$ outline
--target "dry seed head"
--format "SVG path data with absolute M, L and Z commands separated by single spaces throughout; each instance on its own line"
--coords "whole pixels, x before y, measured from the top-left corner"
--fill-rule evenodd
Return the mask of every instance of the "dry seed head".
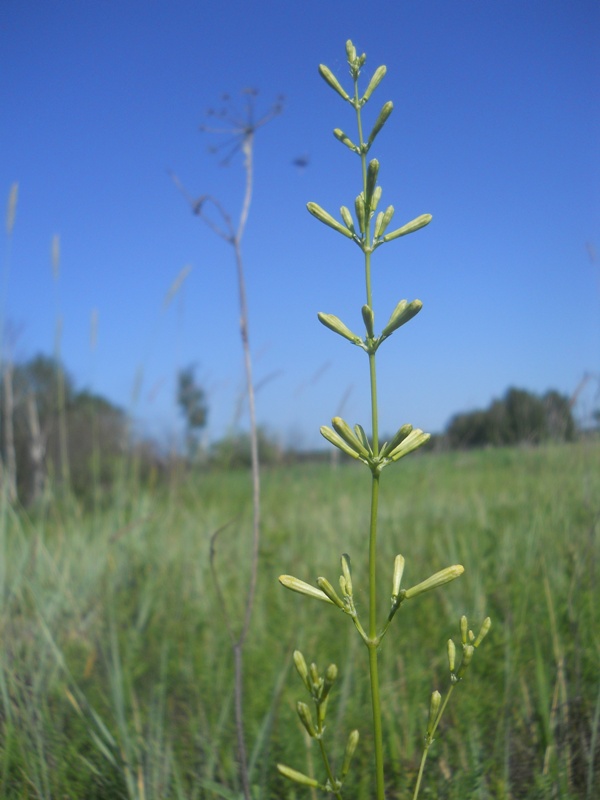
M 11 186 L 7 207 L 6 224 L 7 234 L 10 236 L 13 230 L 16 216 L 16 212 L 18 196 L 18 189 L 19 185 L 18 182 L 14 182 Z
M 53 271 L 54 280 L 57 281 L 59 277 L 60 271 L 60 238 L 58 234 L 55 234 L 52 239 L 51 248 L 51 255 Z

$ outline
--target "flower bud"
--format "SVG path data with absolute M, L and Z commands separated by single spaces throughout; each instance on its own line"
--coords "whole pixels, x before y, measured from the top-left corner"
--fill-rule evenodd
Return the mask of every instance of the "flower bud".
M 463 649 L 463 655 L 461 664 L 457 673 L 456 674 L 457 679 L 460 680 L 463 676 L 471 661 L 474 653 L 474 649 L 475 649 L 473 645 L 466 645 Z
M 344 603 L 336 592 L 334 588 L 328 580 L 323 577 L 317 577 L 317 585 L 330 600 L 333 603 L 343 610 L 345 609 Z
M 431 738 L 434 728 L 441 703 L 441 695 L 439 691 L 435 690 L 431 695 L 430 704 L 429 717 L 427 729 L 427 735 Z
M 382 187 L 379 185 L 375 187 L 371 201 L 370 207 L 372 214 L 376 209 L 381 197 L 382 191 Z
M 329 441 L 333 445 L 348 455 L 355 459 L 360 458 L 359 454 L 344 441 L 340 436 L 327 426 L 321 426 L 320 431 L 321 435 Z
M 477 637 L 473 643 L 473 647 L 478 647 L 481 642 L 485 637 L 489 631 L 491 627 L 491 620 L 488 616 L 484 621 Z
M 449 670 L 452 674 L 454 672 L 455 668 L 456 647 L 452 639 L 449 639 L 447 645 L 447 650 Z
M 422 446 L 430 439 L 430 433 L 425 433 L 420 429 L 414 429 L 398 446 L 391 451 L 387 457 L 395 462 Z
M 393 575 L 392 596 L 393 600 L 399 596 L 401 582 L 405 564 L 405 558 L 401 555 L 397 555 L 395 558 Z
M 382 108 L 378 117 L 368 138 L 368 146 L 370 146 L 380 131 L 392 112 L 393 108 L 393 103 L 389 100 Z
M 406 599 L 410 599 L 430 590 L 437 588 L 459 577 L 464 571 L 463 565 L 453 565 L 442 570 L 434 574 L 424 581 L 408 589 L 405 595 Z
M 337 128 L 333 132 L 334 136 L 351 150 L 358 153 L 359 149 L 341 129 Z
M 357 56 L 355 47 L 350 39 L 346 43 L 346 50 L 348 63 L 351 64 L 355 61 Z
M 343 205 L 340 209 L 340 212 L 345 225 L 350 231 L 354 236 L 355 232 L 354 223 L 349 209 Z
M 379 66 L 373 75 L 361 100 L 361 104 L 365 104 L 369 99 L 374 90 L 375 90 L 385 75 L 387 70 L 386 66 Z
M 380 450 L 379 455 L 382 457 L 386 457 L 404 441 L 413 429 L 412 425 L 406 424 L 401 427 L 390 441 L 385 443 Z
M 467 616 L 463 615 L 460 620 L 460 625 L 461 641 L 463 646 L 467 644 L 468 623 Z
M 297 712 L 300 719 L 310 737 L 315 738 L 317 734 L 309 707 L 306 703 L 299 701 L 297 703 Z
M 409 303 L 405 300 L 400 301 L 395 308 L 382 332 L 382 338 L 386 338 L 397 329 L 412 319 L 422 308 L 422 302 L 417 299 Z
M 280 774 L 289 779 L 299 784 L 313 788 L 320 788 L 320 784 L 314 779 L 293 769 L 281 764 L 277 764 L 277 768 Z
M 310 684 L 308 674 L 308 669 L 303 655 L 299 650 L 295 650 L 293 654 L 293 660 L 298 673 L 303 682 L 310 692 Z
M 395 230 L 390 233 L 383 236 L 383 241 L 387 242 L 418 230 L 431 222 L 432 216 L 429 214 L 425 214 L 416 218 L 402 227 Z
M 369 163 L 367 170 L 365 199 L 367 206 L 368 204 L 372 211 L 371 202 L 377 179 L 379 170 L 379 163 L 377 159 L 372 159 Z
M 362 343 L 362 339 L 351 331 L 337 316 L 320 312 L 317 315 L 320 322 L 326 327 L 352 342 L 353 343 L 359 345 Z
M 337 79 L 326 65 L 320 64 L 318 69 L 320 74 L 327 83 L 345 100 L 350 100 L 349 96 Z
M 313 202 L 308 202 L 307 207 L 308 211 L 320 221 L 349 238 L 352 238 L 353 234 L 343 225 L 317 204 Z
M 362 234 L 364 234 L 366 230 L 366 217 L 364 195 L 362 191 L 357 197 L 355 201 L 355 211 L 359 226 L 359 229 Z
M 333 428 L 344 441 L 360 455 L 366 458 L 370 455 L 368 448 L 359 440 L 348 424 L 340 417 L 333 417 L 332 422 Z
M 369 456 L 372 455 L 372 450 L 371 445 L 365 432 L 363 428 L 360 424 L 355 424 L 354 431 L 359 442 L 364 447 L 367 452 Z
M 332 602 L 322 591 L 290 575 L 280 575 L 278 581 L 285 587 L 291 590 L 329 603 Z
M 363 305 L 362 310 L 361 308 L 364 323 L 367 331 L 367 335 L 371 338 L 374 338 L 374 313 L 372 309 L 367 305 Z
M 352 596 L 353 590 L 352 580 L 351 575 L 351 569 L 350 556 L 344 553 L 341 558 L 341 563 L 345 588 L 345 592 L 348 596 Z
M 353 730 L 349 735 L 345 751 L 343 763 L 340 776 L 343 781 L 348 773 L 352 759 L 359 741 L 359 734 L 358 730 Z
M 374 234 L 376 238 L 383 235 L 391 220 L 394 213 L 394 209 L 391 205 L 387 207 L 386 211 L 379 214 L 375 225 Z

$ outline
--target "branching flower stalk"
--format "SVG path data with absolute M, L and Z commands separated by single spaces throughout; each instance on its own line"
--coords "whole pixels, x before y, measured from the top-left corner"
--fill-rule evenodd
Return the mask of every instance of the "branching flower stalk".
M 380 246 L 424 227 L 431 221 L 431 215 L 424 214 L 398 228 L 388 231 L 394 212 L 393 205 L 377 212 L 383 189 L 378 185 L 379 161 L 366 157 L 393 110 L 393 103 L 385 102 L 368 136 L 364 133 L 362 110 L 386 74 L 386 66 L 379 66 L 361 97 L 359 90 L 359 76 L 366 60 L 365 53 L 359 56 L 350 40 L 346 44 L 347 58 L 353 83 L 353 92 L 349 94 L 327 66 L 319 65 L 319 72 L 328 85 L 354 109 L 357 123 L 357 143 L 338 127 L 333 131 L 335 138 L 361 159 L 362 189 L 354 201 L 355 217 L 346 205 L 340 208 L 341 221 L 312 201 L 306 207 L 314 217 L 357 245 L 363 254 L 366 296 L 361 312 L 366 332 L 360 337 L 335 315 L 321 312 L 317 317 L 323 325 L 366 352 L 368 356 L 371 406 L 371 440 L 361 425 L 351 426 L 339 416 L 333 418 L 331 427 L 323 426 L 320 432 L 330 443 L 349 456 L 364 463 L 371 473 L 371 493 L 368 555 L 369 606 L 367 623 L 364 627 L 355 608 L 349 555 L 345 554 L 341 558 L 340 594 L 325 577 L 316 578 L 316 587 L 290 575 L 281 575 L 279 581 L 289 589 L 335 606 L 351 618 L 368 651 L 370 677 L 376 792 L 377 800 L 384 800 L 383 736 L 378 665 L 378 650 L 398 609 L 402 603 L 453 580 L 464 572 L 462 565 L 454 565 L 438 571 L 425 580 L 407 589 L 401 589 L 405 557 L 397 555 L 393 566 L 391 604 L 385 622 L 381 625 L 377 602 L 377 532 L 380 477 L 384 468 L 409 454 L 427 442 L 430 435 L 409 425 L 401 426 L 391 440 L 379 445 L 376 353 L 381 344 L 398 329 L 412 319 L 423 308 L 420 300 L 400 300 L 380 334 L 376 335 L 372 291 L 371 268 L 372 255 Z M 324 784 L 283 765 L 277 765 L 280 773 L 299 783 L 329 792 L 340 798 L 350 759 L 345 757 L 341 773 L 335 778 L 323 748 L 323 762 L 327 778 Z M 439 693 L 435 691 L 422 761 L 414 797 L 418 796 L 427 754 L 450 694 L 450 690 L 443 705 L 438 701 Z M 490 627 L 487 619 L 476 644 L 463 638 L 463 664 L 455 675 L 453 663 L 450 668 L 453 683 L 461 678 L 474 650 Z M 309 679 L 295 656 L 297 670 L 314 700 L 318 701 L 318 672 L 312 664 Z M 322 744 L 322 728 L 308 717 L 304 704 L 299 703 L 298 714 L 308 733 Z M 354 730 L 350 736 L 356 748 L 359 733 Z
M 250 626 L 256 591 L 260 540 L 261 508 L 260 471 L 255 395 L 249 332 L 249 317 L 242 250 L 242 242 L 251 205 L 254 178 L 253 165 L 254 137 L 257 130 L 282 111 L 282 97 L 278 99 L 268 113 L 258 120 L 254 120 L 254 103 L 257 93 L 254 89 L 246 89 L 247 103 L 242 116 L 234 108 L 228 95 L 222 97 L 227 107 L 217 115 L 226 122 L 226 128 L 201 125 L 201 130 L 211 133 L 229 134 L 230 138 L 221 146 L 229 148 L 220 165 L 226 166 L 240 149 L 244 157 L 245 187 L 241 212 L 236 224 L 217 198 L 207 194 L 194 199 L 189 196 L 176 176 L 172 175 L 174 181 L 191 205 L 193 213 L 201 218 L 209 228 L 233 248 L 236 268 L 240 317 L 240 333 L 242 344 L 250 426 L 253 526 L 249 582 L 244 605 L 245 609 L 241 626 L 236 633 L 225 605 L 225 596 L 219 583 L 218 572 L 214 567 L 216 537 L 223 527 L 211 539 L 211 566 L 231 643 L 234 660 L 234 701 L 240 777 L 245 800 L 250 800 L 251 793 L 244 725 L 243 696 L 243 652 Z M 216 212 L 217 222 L 210 213 Z M 221 148 L 213 147 L 213 153 Z

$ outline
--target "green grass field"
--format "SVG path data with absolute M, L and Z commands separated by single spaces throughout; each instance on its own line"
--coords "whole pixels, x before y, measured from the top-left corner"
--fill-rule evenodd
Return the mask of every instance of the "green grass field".
M 232 657 L 209 567 L 210 534 L 230 522 L 217 539 L 217 562 L 230 613 L 240 619 L 246 584 L 251 520 L 249 477 L 243 471 L 193 475 L 151 493 L 125 485 L 106 511 L 87 514 L 68 504 L 33 517 L 3 505 L 0 516 L 0 798 L 89 799 L 218 798 L 238 796 L 233 716 Z M 600 796 L 600 444 L 583 442 L 576 445 L 414 456 L 382 477 L 380 543 L 382 584 L 381 617 L 387 608 L 394 555 L 404 554 L 406 587 L 453 563 L 463 563 L 466 574 L 450 585 L 402 605 L 381 650 L 388 798 L 409 797 L 419 762 L 431 690 L 446 691 L 446 640 L 457 636 L 460 614 L 467 614 L 475 630 L 489 613 L 494 626 L 453 697 L 428 761 L 423 798 L 595 798 Z M 323 668 L 333 660 L 341 670 L 328 717 L 334 759 L 341 758 L 348 732 L 356 726 L 362 734 L 345 798 L 373 797 L 366 652 L 349 619 L 330 606 L 290 593 L 277 584 L 280 572 L 311 581 L 323 574 L 336 584 L 342 551 L 353 559 L 355 596 L 365 606 L 369 473 L 349 463 L 334 469 L 326 465 L 300 465 L 263 472 L 263 526 L 258 595 L 246 656 L 246 724 L 256 798 L 311 798 L 310 790 L 288 783 L 274 771 L 277 761 L 320 776 L 320 761 L 303 734 L 295 712 L 295 700 L 306 699 L 290 658 L 296 646 Z

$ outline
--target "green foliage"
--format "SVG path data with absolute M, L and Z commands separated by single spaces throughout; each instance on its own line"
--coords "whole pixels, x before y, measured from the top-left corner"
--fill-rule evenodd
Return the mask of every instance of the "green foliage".
M 198 437 L 200 432 L 207 425 L 208 409 L 205 391 L 197 382 L 195 375 L 195 366 L 191 365 L 179 371 L 177 378 L 177 402 L 184 419 L 186 427 L 186 443 L 189 457 L 194 458 L 198 448 Z
M 449 445 L 454 448 L 482 447 L 488 445 L 501 446 L 525 443 L 536 444 L 550 440 L 557 441 L 572 441 L 575 437 L 575 427 L 569 399 L 555 391 L 549 391 L 541 397 L 521 389 L 509 388 L 502 399 L 493 401 L 488 409 L 457 414 L 449 422 L 446 433 Z
M 12 375 L 14 446 L 16 458 L 18 494 L 24 503 L 39 498 L 40 482 L 44 484 L 51 480 L 55 486 L 61 481 L 61 461 L 59 421 L 60 407 L 60 380 L 64 386 L 64 406 L 71 485 L 67 488 L 83 499 L 90 500 L 95 490 L 103 491 L 114 482 L 121 459 L 125 452 L 129 438 L 127 418 L 123 411 L 101 396 L 85 390 L 77 390 L 72 378 L 54 358 L 39 355 L 26 362 L 14 366 Z M 6 459 L 6 439 L 2 436 L 2 458 Z M 2 413 L 2 429 L 6 424 L 6 413 Z M 2 390 L 3 412 L 6 394 Z
M 460 651 L 458 620 L 463 612 L 477 625 L 488 610 L 495 623 L 436 734 L 435 755 L 427 774 L 427 797 L 449 800 L 469 798 L 536 800 L 596 798 L 600 784 L 600 745 L 597 656 L 600 640 L 597 578 L 600 567 L 600 443 L 425 454 L 385 473 L 390 486 L 381 508 L 379 568 L 385 571 L 399 549 L 410 550 L 402 583 L 417 583 L 431 565 L 462 561 L 466 574 L 442 590 L 402 604 L 402 633 L 392 628 L 380 653 L 384 751 L 388 800 L 400 800 L 414 783 L 433 690 L 441 686 L 447 670 L 446 640 L 453 638 Z M 111 762 L 98 747 L 106 739 L 93 712 L 134 764 L 147 798 L 214 800 L 216 782 L 239 794 L 233 730 L 231 722 L 233 670 L 209 567 L 210 536 L 247 498 L 247 476 L 242 470 L 189 476 L 172 490 L 141 494 L 93 514 L 53 513 L 36 522 L 0 503 L 0 796 L 9 800 L 67 797 L 106 800 L 129 797 L 122 759 Z M 300 465 L 264 473 L 264 532 L 256 610 L 250 639 L 245 690 L 249 742 L 264 731 L 251 779 L 261 798 L 292 799 L 294 786 L 276 771 L 276 763 L 290 764 L 309 776 L 318 770 L 316 744 L 305 748 L 294 708 L 303 688 L 291 667 L 281 689 L 277 689 L 283 665 L 291 666 L 294 643 L 307 655 L 318 647 L 320 667 L 336 663 L 340 673 L 330 696 L 327 719 L 332 768 L 340 773 L 349 731 L 362 732 L 343 794 L 351 800 L 372 800 L 367 725 L 370 702 L 357 637 L 338 637 L 337 609 L 312 601 L 293 603 L 273 579 L 280 564 L 302 564 L 307 576 L 319 576 L 338 560 L 340 539 L 354 552 L 363 544 L 369 488 L 353 462 L 333 470 L 327 465 Z M 244 602 L 236 591 L 248 568 L 240 553 L 248 535 L 248 514 L 220 536 L 219 571 L 231 607 Z M 353 595 L 359 609 L 366 607 L 365 571 L 357 559 L 352 568 Z M 381 587 L 381 602 L 390 602 L 388 584 Z M 295 798 L 310 797 L 310 791 L 297 786 Z M 66 694 L 68 690 L 85 713 L 82 717 Z

